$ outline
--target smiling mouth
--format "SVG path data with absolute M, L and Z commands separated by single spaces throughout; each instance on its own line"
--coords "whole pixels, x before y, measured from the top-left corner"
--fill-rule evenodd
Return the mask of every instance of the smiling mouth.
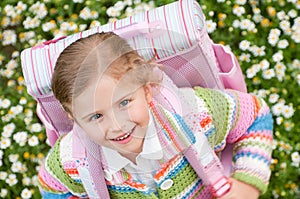
M 111 140 L 116 141 L 120 141 L 124 140 L 130 136 L 133 132 L 135 128 L 135 126 L 133 129 L 124 135 L 114 139 Z

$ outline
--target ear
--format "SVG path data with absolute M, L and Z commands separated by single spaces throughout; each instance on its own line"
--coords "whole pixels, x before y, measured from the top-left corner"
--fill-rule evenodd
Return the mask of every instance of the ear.
M 145 96 L 147 103 L 150 103 L 152 99 L 152 87 L 150 83 L 148 83 L 144 86 Z
M 68 112 L 68 117 L 72 120 L 74 120 L 73 116 L 69 113 Z

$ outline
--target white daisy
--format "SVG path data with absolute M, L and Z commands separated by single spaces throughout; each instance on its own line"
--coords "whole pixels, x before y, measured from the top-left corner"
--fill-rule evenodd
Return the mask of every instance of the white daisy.
M 1 23 L 2 27 L 5 28 L 11 24 L 11 19 L 8 17 L 3 17 Z
M 39 123 L 35 123 L 30 126 L 30 131 L 35 132 L 40 132 L 42 129 L 42 125 Z
M 131 6 L 132 6 L 133 3 L 132 0 L 125 0 L 123 1 L 126 5 Z
M 260 23 L 261 22 L 263 18 L 261 14 L 254 14 L 252 18 L 255 23 Z
M 289 131 L 293 129 L 294 125 L 295 124 L 290 121 L 285 121 L 283 125 L 284 125 L 284 129 L 287 131 Z
M 273 46 L 275 46 L 279 39 L 279 38 L 280 37 L 275 34 L 271 34 L 271 32 L 268 36 L 268 43 Z
M 300 43 L 300 33 L 295 31 L 295 32 L 292 33 L 291 38 L 295 41 L 293 42 Z
M 96 20 L 93 20 L 90 25 L 90 28 L 92 28 L 98 27 L 102 24 L 98 21 Z
M 239 48 L 244 51 L 246 51 L 250 46 L 250 42 L 246 40 L 244 40 L 239 43 Z
M 106 10 L 106 14 L 110 17 L 116 17 L 120 16 L 121 12 L 120 14 L 120 10 L 119 12 L 116 8 L 112 7 L 110 7 Z
M 23 177 L 22 182 L 23 185 L 28 186 L 30 185 L 31 181 L 32 180 L 28 177 Z
M 278 19 L 281 20 L 279 21 L 285 20 L 287 15 L 286 15 L 285 11 L 281 10 L 283 11 L 280 11 L 276 14 Z
M 239 5 L 246 5 L 244 4 L 248 1 L 246 0 L 236 0 L 236 3 Z
M 32 147 L 37 146 L 39 143 L 38 137 L 34 135 L 32 136 L 28 139 L 28 145 Z
M 284 31 L 287 30 L 289 30 L 291 26 L 290 27 L 290 22 L 286 20 L 284 20 L 279 23 L 280 28 Z
M 91 18 L 93 19 L 97 19 L 99 17 L 99 13 L 96 11 L 92 10 L 91 13 Z
M 5 149 L 11 146 L 11 140 L 9 138 L 1 137 L 0 142 L 0 147 L 1 149 Z
M 24 146 L 26 143 L 28 135 L 28 133 L 24 131 L 20 131 L 22 132 L 18 132 L 13 135 L 13 137 L 14 141 L 20 145 L 20 146 Z
M 297 16 L 297 11 L 295 9 L 291 9 L 288 13 L 288 15 L 292 18 L 298 17 Z
M 214 32 L 216 29 L 217 24 L 211 20 L 207 20 L 206 23 L 207 28 L 207 32 L 210 33 Z
M 0 98 L 0 107 L 4 108 L 4 109 L 8 108 L 11 104 L 10 100 L 8 99 L 1 100 Z
M 27 99 L 26 98 L 22 96 L 19 101 L 19 104 L 24 105 L 27 103 Z
M 56 23 L 53 21 L 49 21 L 51 22 L 47 22 L 42 25 L 42 27 L 43 31 L 47 32 L 51 30 L 56 28 Z
M 6 125 L 3 127 L 3 132 L 6 133 L 12 134 L 16 127 L 17 126 L 13 123 L 10 123 Z
M 293 166 L 299 167 L 300 159 L 300 157 L 299 152 L 295 151 L 297 152 L 293 152 L 291 155 L 292 163 Z
M 11 154 L 7 157 L 9 157 L 9 161 L 13 163 L 14 162 L 18 161 L 19 158 L 19 154 Z
M 83 8 L 80 12 L 79 17 L 85 20 L 90 19 L 92 17 L 91 12 L 91 10 L 87 7 Z
M 4 46 L 8 45 L 12 45 L 10 44 L 14 45 L 15 44 L 17 40 L 17 36 L 15 31 L 13 30 L 4 30 L 2 36 L 3 36 L 2 41 L 3 39 L 2 43 Z
M 79 26 L 79 30 L 82 31 L 86 30 L 87 26 L 87 24 L 80 24 Z
M 282 113 L 282 112 L 284 105 L 283 103 L 278 103 L 274 105 L 274 107 L 273 105 L 271 109 L 273 114 L 276 116 L 280 116 Z
M 134 9 L 131 7 L 127 7 L 125 11 L 125 14 L 127 17 L 135 15 L 134 14 Z
M 283 120 L 284 121 L 283 117 L 279 116 L 281 117 L 277 117 L 276 120 L 276 124 L 278 125 L 282 124 Z
M 22 11 L 26 10 L 27 6 L 27 4 L 25 4 L 21 1 L 20 1 L 16 4 L 18 5 L 14 8 L 16 8 L 16 11 L 19 15 Z
M 269 68 L 270 64 L 268 60 L 264 59 L 261 61 L 260 61 L 259 65 L 262 70 L 265 70 Z
M 262 77 L 265 79 L 270 79 L 274 77 L 275 77 L 275 73 L 274 69 L 266 69 L 268 70 L 264 70 L 262 74 Z
M 32 196 L 32 192 L 27 188 L 26 188 L 22 190 L 21 195 L 22 199 L 30 199 Z
M 5 15 L 13 18 L 17 16 L 17 14 L 13 6 L 9 4 L 7 4 L 4 8 L 4 12 L 7 14 Z
M 285 75 L 285 71 L 280 70 L 276 70 L 276 75 L 277 79 L 281 82 L 283 79 Z
M 252 21 L 251 21 L 248 19 L 243 19 L 240 23 L 240 27 L 242 30 L 246 30 L 250 31 L 254 29 L 255 27 L 255 26 Z
M 8 174 L 6 171 L 0 171 L 0 180 L 5 180 L 7 178 Z
M 250 54 L 246 53 L 242 53 L 239 57 L 239 60 L 242 61 L 246 62 L 250 62 L 250 56 L 251 58 Z
M 8 193 L 8 190 L 4 188 L 1 188 L 0 195 L 1 198 L 6 198 Z
M 246 70 L 246 74 L 247 78 L 251 79 L 252 78 L 256 75 L 259 70 L 256 68 L 259 68 L 255 66 L 257 65 L 253 65 L 253 66 L 249 68 Z
M 286 118 L 291 118 L 294 114 L 295 111 L 294 110 L 292 106 L 284 105 L 282 109 L 282 115 Z
M 22 163 L 18 161 L 16 162 L 14 162 L 11 167 L 11 171 L 15 173 L 16 173 L 20 172 L 22 167 Z
M 235 15 L 240 17 L 241 16 L 245 13 L 245 8 L 241 6 L 235 6 L 233 7 L 233 11 L 232 11 L 234 15 L 235 13 Z
M 281 51 L 276 52 L 275 55 L 274 53 L 272 57 L 273 61 L 278 62 L 282 61 L 283 59 L 283 52 Z
M 277 45 L 278 45 L 278 48 L 283 49 L 287 48 L 289 44 L 288 40 L 284 39 L 282 40 L 280 40 Z
M 114 8 L 118 11 L 122 11 L 126 5 L 126 3 L 122 1 L 118 1 L 114 4 Z
M 5 180 L 8 185 L 11 186 L 16 185 L 18 182 L 16 175 L 17 174 L 9 174 L 8 178 L 5 179 L 7 180 Z
M 238 20 L 234 20 L 232 24 L 233 27 L 235 28 L 239 28 L 240 26 L 240 21 Z
M 48 13 L 47 8 L 44 3 L 42 3 L 38 1 L 39 2 L 37 2 L 30 7 L 29 10 L 33 12 L 35 15 L 36 13 L 36 18 L 41 19 L 42 19 L 46 16 L 47 16 Z

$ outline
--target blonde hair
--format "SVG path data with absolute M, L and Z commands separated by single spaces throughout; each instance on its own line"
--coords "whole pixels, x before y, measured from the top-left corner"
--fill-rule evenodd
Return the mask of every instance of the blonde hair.
M 130 74 L 130 78 L 137 83 L 144 85 L 149 82 L 154 83 L 159 83 L 161 78 L 154 75 L 153 70 L 156 66 L 160 67 L 158 64 L 146 61 L 134 50 L 130 46 L 125 40 L 113 33 L 97 33 L 84 38 L 80 39 L 68 46 L 60 55 L 56 63 L 52 79 L 52 90 L 55 96 L 60 102 L 65 110 L 72 115 L 72 98 L 79 96 L 85 89 L 93 79 L 97 78 L 101 75 L 106 74 L 118 80 L 119 80 L 126 74 Z

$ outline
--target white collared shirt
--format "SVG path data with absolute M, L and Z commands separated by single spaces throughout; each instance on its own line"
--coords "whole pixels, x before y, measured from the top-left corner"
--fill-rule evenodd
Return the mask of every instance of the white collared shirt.
M 150 189 L 155 190 L 155 183 L 153 177 L 156 172 L 160 166 L 158 161 L 163 157 L 163 153 L 161 145 L 158 138 L 156 129 L 153 120 L 151 113 L 149 111 L 150 119 L 149 124 L 147 130 L 144 140 L 142 152 L 136 157 L 136 165 L 128 159 L 119 154 L 118 152 L 109 148 L 102 147 L 104 156 L 106 160 L 109 167 L 109 171 L 108 171 L 111 175 L 124 168 L 132 176 L 134 180 L 137 180 L 142 183 L 147 185 Z

